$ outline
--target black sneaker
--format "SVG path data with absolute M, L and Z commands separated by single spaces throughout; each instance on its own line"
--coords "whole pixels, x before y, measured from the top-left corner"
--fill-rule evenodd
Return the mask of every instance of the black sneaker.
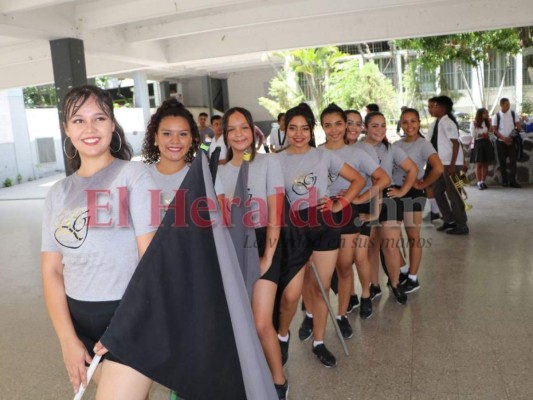
M 456 228 L 456 224 L 455 222 L 449 223 L 444 222 L 441 226 L 436 229 L 437 231 L 442 232 L 446 231 L 447 230 L 452 228 Z
M 469 233 L 469 228 L 467 227 L 453 227 L 453 228 L 446 230 L 447 235 L 448 234 L 455 235 L 468 235 Z
M 349 304 L 347 309 L 347 313 L 349 314 L 354 310 L 359 307 L 359 300 L 357 295 L 351 295 L 350 298 Z
M 516 182 L 511 182 L 510 185 L 510 187 L 515 188 L 521 188 L 521 185 Z
M 288 381 L 289 380 L 285 380 L 285 383 L 281 385 L 275 384 L 274 384 L 278 397 L 279 400 L 284 400 L 288 399 L 289 386 Z
M 353 331 L 346 316 L 342 316 L 339 320 L 337 317 L 336 321 L 339 327 L 341 332 L 344 339 L 348 339 L 352 337 L 353 337 Z
M 414 280 L 408 279 L 403 283 L 402 282 L 402 287 L 404 291 L 404 293 L 408 294 L 418 290 L 420 287 L 418 280 L 412 281 Z
M 313 318 L 311 318 L 306 315 L 305 315 L 298 332 L 299 338 L 301 341 L 305 341 L 312 337 L 313 330 Z
M 326 348 L 324 344 L 320 344 L 318 345 L 313 347 L 312 350 L 313 354 L 315 354 L 319 360 L 324 366 L 328 368 L 335 367 L 337 363 L 336 360 L 335 356 Z
M 430 221 L 433 222 L 435 220 L 441 219 L 441 215 L 438 213 L 436 213 L 430 212 Z
M 288 332 L 289 338 L 287 342 L 285 342 L 278 339 L 280 344 L 282 361 L 282 365 L 285 365 L 288 360 L 288 354 L 290 338 L 290 331 Z
M 370 318 L 373 312 L 371 298 L 363 298 L 362 296 L 361 301 L 360 312 L 360 316 L 362 319 L 366 319 Z
M 373 285 L 371 282 L 370 287 L 370 299 L 373 300 L 378 297 L 380 297 L 382 293 L 381 289 L 379 285 Z
M 407 280 L 409 274 L 407 273 L 400 272 L 399 281 L 400 285 L 401 284 Z
M 392 287 L 391 288 L 393 294 L 397 303 L 404 305 L 407 303 L 407 296 L 404 291 L 402 286 L 398 285 L 396 288 Z

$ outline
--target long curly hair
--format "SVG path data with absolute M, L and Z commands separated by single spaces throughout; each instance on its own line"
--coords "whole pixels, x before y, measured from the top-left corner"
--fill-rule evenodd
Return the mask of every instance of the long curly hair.
M 110 144 L 111 154 L 114 157 L 123 160 L 130 160 L 133 154 L 133 151 L 125 136 L 124 131 L 120 124 L 116 120 L 113 109 L 113 103 L 109 94 L 102 89 L 92 85 L 83 85 L 71 89 L 64 98 L 61 113 L 63 125 L 66 126 L 71 117 L 76 114 L 79 110 L 88 100 L 92 98 L 105 115 L 109 117 L 115 125 L 115 129 L 112 134 L 112 139 Z M 81 166 L 81 159 L 79 154 L 73 145 L 71 140 L 65 140 L 64 148 L 67 154 L 75 154 L 74 158 L 69 158 L 67 161 L 70 167 L 76 172 Z M 116 151 L 111 149 L 119 149 Z
M 199 146 L 201 141 L 198 128 L 193 116 L 185 107 L 184 105 L 175 98 L 171 98 L 164 101 L 152 116 L 148 124 L 141 152 L 143 161 L 148 164 L 152 164 L 157 163 L 160 159 L 160 153 L 159 149 L 155 144 L 155 138 L 161 122 L 165 117 L 182 117 L 188 122 L 192 138 L 192 143 L 190 148 L 186 155 L 185 162 L 191 163 L 198 151 Z

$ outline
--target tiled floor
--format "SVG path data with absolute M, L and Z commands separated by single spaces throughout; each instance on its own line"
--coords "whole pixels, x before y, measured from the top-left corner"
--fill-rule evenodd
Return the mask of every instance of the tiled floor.
M 330 323 L 326 339 L 328 345 L 338 358 L 338 366 L 330 370 L 321 366 L 310 351 L 311 342 L 300 343 L 295 336 L 291 343 L 286 371 L 290 381 L 290 399 L 295 400 L 321 399 L 502 400 L 533 399 L 533 239 L 532 188 L 508 189 L 494 187 L 480 193 L 473 187 L 468 190 L 474 209 L 469 212 L 470 237 L 451 237 L 426 226 L 423 233 L 427 243 L 420 274 L 421 290 L 410 296 L 407 307 L 396 304 L 385 289 L 383 297 L 374 303 L 375 312 L 371 320 L 361 321 L 356 312 L 349 317 L 355 332 L 354 337 L 348 341 L 349 357 L 344 356 Z M 18 193 L 0 190 L 0 399 L 67 399 L 73 396 L 62 364 L 59 346 L 43 305 L 39 266 L 40 222 L 43 200 L 6 200 L 10 198 L 29 198 Z M 156 384 L 151 399 L 166 399 L 168 392 Z M 291 329 L 296 332 L 302 317 L 299 313 Z M 85 398 L 92 398 L 95 392 L 91 388 Z

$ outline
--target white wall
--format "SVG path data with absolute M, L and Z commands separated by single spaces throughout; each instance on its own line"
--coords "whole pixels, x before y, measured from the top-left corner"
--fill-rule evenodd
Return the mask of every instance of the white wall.
M 259 105 L 258 100 L 259 97 L 266 97 L 268 94 L 269 81 L 275 76 L 275 72 L 273 68 L 269 67 L 267 68 L 231 73 L 228 77 L 228 87 L 230 107 L 239 106 L 243 107 L 249 110 L 252 114 L 254 121 L 267 121 L 276 119 L 269 114 L 266 109 Z

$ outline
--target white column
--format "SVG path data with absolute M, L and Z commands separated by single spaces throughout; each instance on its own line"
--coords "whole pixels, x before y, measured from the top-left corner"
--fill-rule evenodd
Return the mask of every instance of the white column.
M 150 107 L 148 87 L 146 73 L 143 71 L 135 71 L 133 74 L 134 84 L 134 88 L 135 108 L 142 108 L 143 112 L 144 126 L 147 125 L 151 116 L 150 111 Z
M 515 75 L 516 105 L 516 111 L 519 116 L 521 113 L 523 98 L 523 55 L 521 50 L 515 57 Z
M 483 106 L 482 95 L 482 82 L 480 82 L 478 72 L 478 68 L 483 69 L 483 62 L 476 67 L 471 67 L 471 89 L 474 103 L 473 105 L 475 109 L 479 108 Z
M 403 95 L 402 68 L 402 56 L 397 51 L 396 56 L 396 65 L 397 67 L 395 72 L 397 73 L 397 91 L 398 103 L 400 107 L 404 105 Z

